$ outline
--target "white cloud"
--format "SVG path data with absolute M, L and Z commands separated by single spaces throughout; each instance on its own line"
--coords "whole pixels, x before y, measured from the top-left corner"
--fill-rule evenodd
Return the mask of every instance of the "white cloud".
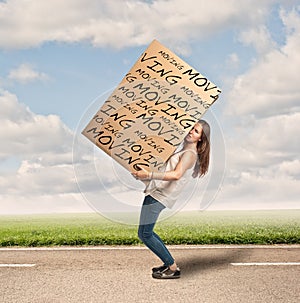
M 115 48 L 120 48 L 126 46 L 134 46 L 147 44 L 155 38 L 162 40 L 181 52 L 184 44 L 190 40 L 208 37 L 227 28 L 241 28 L 262 23 L 272 1 L 230 0 L 226 1 L 198 1 L 188 0 L 183 3 L 179 0 L 168 1 L 160 0 L 149 2 L 130 0 L 125 2 L 120 0 L 110 1 L 105 0 L 101 1 L 91 0 L 88 6 L 84 0 L 68 0 L 62 1 L 56 0 L 45 2 L 34 0 L 9 0 L 0 4 L 0 48 L 23 48 L 36 46 L 49 41 L 75 42 L 88 41 L 95 46 L 100 47 L 111 46 Z
M 229 104 L 228 109 L 231 114 L 238 115 L 254 115 L 257 117 L 264 117 L 287 113 L 287 114 L 299 111 L 300 107 L 299 101 L 300 97 L 298 74 L 300 67 L 300 59 L 299 55 L 300 47 L 300 27 L 298 23 L 300 23 L 300 15 L 293 12 L 285 15 L 285 23 L 289 23 L 290 35 L 287 36 L 286 43 L 280 50 L 274 49 L 264 55 L 255 62 L 250 70 L 236 78 L 231 92 L 229 96 Z
M 247 209 L 251 210 L 260 209 L 299 209 L 300 207 L 299 197 L 300 193 L 300 180 L 281 178 L 274 179 L 274 177 L 259 176 L 259 175 L 249 173 L 243 173 L 240 177 L 237 183 L 226 184 L 220 193 L 218 199 L 209 209 Z
M 300 141 L 296 139 L 300 131 L 300 113 L 297 113 L 289 115 L 283 115 L 257 120 L 251 125 L 245 126 L 238 131 L 236 133 L 232 138 L 228 138 L 227 142 L 229 166 L 239 170 L 246 169 L 257 169 L 267 167 L 286 160 L 291 161 L 299 157 Z
M 71 150 L 72 142 L 72 133 L 62 122 L 58 116 L 54 115 L 49 115 L 47 116 L 34 114 L 23 104 L 19 103 L 16 96 L 6 91 L 0 91 L 0 102 L 1 106 L 0 117 L 1 126 L 0 133 L 1 143 L 0 158 L 10 157 L 12 155 L 26 156 L 27 157 L 40 155 L 47 156 L 49 151 L 56 154 L 59 154 L 67 152 Z
M 261 25 L 255 28 L 251 27 L 251 28 L 241 32 L 239 35 L 239 41 L 246 45 L 252 45 L 259 54 L 263 54 L 268 52 L 269 51 L 274 48 L 275 44 L 272 39 L 270 34 L 266 26 L 265 25 Z
M 15 156 L 25 159 L 29 159 L 33 158 L 46 165 L 45 159 L 50 159 L 52 164 L 66 164 L 66 157 L 71 156 L 73 136 L 72 132 L 65 126 L 58 116 L 54 115 L 38 115 L 30 111 L 28 107 L 18 101 L 17 96 L 5 90 L 0 90 L 0 102 L 1 106 L 0 117 L 0 122 L 2 126 L 0 132 L 1 147 L 0 152 L 0 159 L 8 158 Z
M 77 187 L 75 181 L 72 165 L 61 165 L 43 166 L 32 158 L 31 162 L 28 160 L 23 160 L 21 166 L 16 173 L 7 174 L 0 178 L 0 185 L 1 193 L 16 195 L 27 196 L 28 194 L 33 195 L 48 195 L 72 193 L 77 192 Z
M 20 48 L 33 47 L 50 41 L 75 42 L 88 42 L 97 47 L 120 47 L 147 44 L 154 38 L 167 42 L 176 52 L 183 53 L 188 51 L 188 42 L 211 37 L 222 31 L 234 29 L 243 44 L 254 46 L 259 55 L 249 70 L 235 79 L 228 97 L 228 118 L 236 128 L 230 128 L 230 139 L 227 138 L 228 172 L 219 201 L 231 202 L 241 208 L 260 208 L 262 202 L 267 207 L 297 207 L 299 192 L 299 126 L 300 94 L 298 82 L 300 40 L 300 21 L 297 9 L 291 11 L 281 10 L 280 15 L 286 30 L 285 45 L 279 49 L 272 41 L 265 25 L 270 6 L 277 1 L 191 1 L 150 1 L 90 1 L 88 6 L 84 0 L 47 1 L 10 0 L 0 3 L 0 48 Z M 80 201 L 72 168 L 72 146 L 73 134 L 56 115 L 38 115 L 19 102 L 16 96 L 6 91 L 0 91 L 1 148 L 0 159 L 19 158 L 21 163 L 19 168 L 5 173 L 0 178 L 0 210 L 17 207 L 35 210 L 75 209 Z M 126 182 L 120 186 L 119 182 L 125 180 L 118 180 L 109 163 L 94 161 L 82 147 L 78 160 L 78 166 L 82 173 L 81 180 L 84 188 L 96 201 L 114 195 L 125 198 L 130 195 Z M 27 65 L 22 65 L 8 74 L 11 80 L 26 82 L 45 79 L 46 75 Z M 227 67 L 238 68 L 244 56 L 235 50 L 228 56 Z
M 280 164 L 279 169 L 279 173 L 286 176 L 300 179 L 300 160 L 298 159 L 291 161 L 285 161 Z
M 49 79 L 49 77 L 44 73 L 36 71 L 30 64 L 21 64 L 20 66 L 15 69 L 11 70 L 8 75 L 8 79 L 20 82 L 25 84 L 26 83 L 38 80 L 40 80 L 44 81 Z
M 80 191 L 84 194 L 89 203 L 100 211 L 104 209 L 114 210 L 117 208 L 111 205 L 113 200 L 121 207 L 133 201 L 120 201 L 120 195 L 141 194 L 142 189 L 138 193 L 135 189 L 136 180 L 127 172 L 112 161 L 112 159 L 105 155 L 79 133 L 77 144 L 73 145 L 74 134 L 65 126 L 58 116 L 50 115 L 46 116 L 33 113 L 29 108 L 19 102 L 17 96 L 7 91 L 1 91 L 0 98 L 1 109 L 0 114 L 0 122 L 2 126 L 0 133 L 1 146 L 0 151 L 0 172 L 0 213 L 58 212 L 91 211 L 90 207 L 85 203 Z M 20 166 L 13 169 L 5 170 L 5 162 L 11 158 L 20 159 Z M 140 205 L 140 201 L 135 200 Z
M 299 3 L 296 4 L 299 6 L 293 8 L 291 11 L 289 11 L 283 8 L 281 8 L 279 13 L 282 21 L 285 26 L 286 26 L 287 32 L 289 34 L 294 32 L 295 29 L 298 33 L 300 29 L 300 23 L 299 16 L 300 8 Z
M 73 134 L 62 122 L 58 116 L 50 115 L 48 116 L 38 115 L 32 112 L 24 105 L 19 102 L 16 96 L 6 91 L 0 91 L 0 103 L 1 107 L 0 116 L 0 122 L 1 126 L 0 135 L 1 144 L 0 153 L 0 160 L 4 166 L 0 168 L 1 172 L 0 181 L 0 209 L 1 213 L 12 212 L 13 208 L 15 213 L 24 212 L 38 212 L 43 210 L 54 211 L 62 211 L 68 209 L 72 211 L 70 202 L 73 201 L 73 211 L 78 210 L 85 210 L 89 209 L 79 197 L 72 161 L 72 150 Z M 13 169 L 5 170 L 5 160 L 10 158 L 20 159 L 20 166 Z M 72 196 L 76 195 L 76 199 Z
M 85 212 L 91 212 L 91 210 L 83 200 L 80 194 L 70 194 L 32 195 L 28 192 L 26 195 L 22 195 L 18 194 L 16 195 L 8 194 L 10 195 L 4 194 L 0 195 L 0 212 L 2 215 L 9 214 L 31 214 L 54 213 L 62 213 Z
M 279 153 L 284 156 L 293 157 L 299 156 L 300 146 L 300 140 L 295 139 L 299 136 L 300 130 L 300 112 L 289 115 L 280 115 L 261 120 L 258 120 L 255 126 L 255 129 L 251 131 L 247 140 L 254 149 L 263 151 L 268 152 L 270 157 L 272 151 L 276 156 L 280 155 Z
M 228 69 L 234 69 L 238 68 L 240 64 L 240 60 L 237 54 L 235 53 L 233 53 L 229 55 L 227 59 L 226 64 L 228 67 Z
M 254 45 L 258 51 L 258 57 L 253 63 L 249 70 L 234 79 L 231 89 L 228 95 L 228 100 L 226 112 L 231 123 L 230 135 L 227 140 L 227 175 L 219 199 L 225 203 L 228 207 L 253 209 L 258 208 L 299 208 L 300 185 L 299 162 L 300 141 L 298 140 L 300 129 L 300 88 L 297 74 L 300 68 L 300 59 L 298 55 L 300 48 L 300 12 L 294 9 L 289 12 L 282 10 L 280 14 L 286 31 L 285 43 L 280 49 L 271 42 L 269 47 L 262 41 L 264 36 L 270 43 L 268 33 L 261 29 L 249 31 L 252 35 L 242 37 L 245 43 Z M 216 208 L 222 205 L 217 203 Z
M 298 136 L 300 129 L 300 113 L 296 113 L 289 115 L 280 115 L 256 120 L 251 124 L 244 126 L 239 129 L 231 129 L 231 132 L 236 131 L 227 141 L 227 168 L 225 181 L 218 199 L 221 203 L 216 203 L 212 208 L 256 209 L 266 208 L 300 208 L 299 195 L 300 197 L 300 166 L 299 157 L 300 143 Z

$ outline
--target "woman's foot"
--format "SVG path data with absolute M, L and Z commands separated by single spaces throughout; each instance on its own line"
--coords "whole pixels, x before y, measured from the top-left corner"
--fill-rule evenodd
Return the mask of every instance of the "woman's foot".
M 160 265 L 162 266 L 152 268 L 152 273 L 160 272 L 168 268 L 168 266 L 166 265 Z
M 175 270 L 172 270 L 171 267 L 168 267 L 161 271 L 157 271 L 152 273 L 152 277 L 158 279 L 175 279 L 180 278 L 180 270 L 177 266 Z

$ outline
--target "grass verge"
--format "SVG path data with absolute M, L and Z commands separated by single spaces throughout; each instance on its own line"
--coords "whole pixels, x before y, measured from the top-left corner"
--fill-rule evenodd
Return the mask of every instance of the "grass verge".
M 181 212 L 157 224 L 155 230 L 167 244 L 268 244 L 300 244 L 300 210 L 280 210 L 276 211 L 227 211 L 217 212 L 213 211 L 197 212 Z M 137 236 L 137 226 L 122 224 L 110 221 L 97 214 L 65 214 L 18 216 L 0 216 L 0 246 L 4 247 L 15 246 L 29 247 L 48 246 L 79 245 L 136 245 L 141 243 Z

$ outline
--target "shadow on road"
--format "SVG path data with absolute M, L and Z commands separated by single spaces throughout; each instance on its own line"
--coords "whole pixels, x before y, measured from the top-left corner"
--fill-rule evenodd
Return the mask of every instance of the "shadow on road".
M 220 267 L 227 267 L 230 263 L 241 262 L 242 259 L 245 259 L 245 256 L 249 256 L 250 252 L 244 249 L 243 250 L 225 251 L 227 252 L 222 251 L 217 254 L 213 254 L 208 257 L 206 252 L 205 256 L 200 253 L 196 255 L 184 257 L 185 258 L 180 258 L 179 262 L 178 262 L 181 269 L 185 276 L 188 275 L 193 275 L 193 274 L 213 269 Z

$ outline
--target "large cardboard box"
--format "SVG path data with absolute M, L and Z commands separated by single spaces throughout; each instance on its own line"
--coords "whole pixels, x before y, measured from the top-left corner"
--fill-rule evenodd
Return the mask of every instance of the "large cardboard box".
M 158 171 L 181 143 L 186 135 L 193 126 L 203 115 L 206 111 L 218 98 L 221 91 L 218 87 L 160 43 L 154 40 L 141 56 L 81 133 L 124 167 L 131 172 L 142 167 L 150 171 Z

